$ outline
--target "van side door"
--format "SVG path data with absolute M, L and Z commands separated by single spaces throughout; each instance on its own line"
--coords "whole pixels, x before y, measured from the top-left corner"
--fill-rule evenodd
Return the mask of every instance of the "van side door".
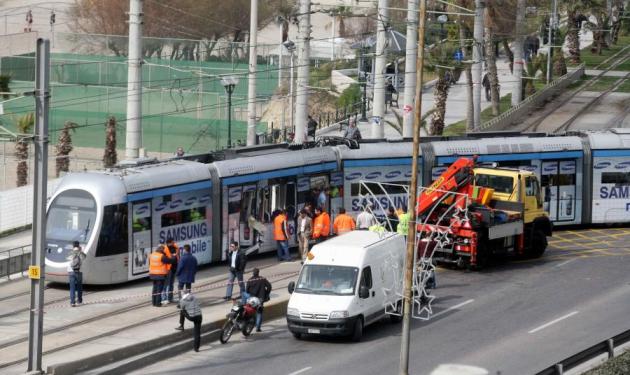
M 382 314 L 383 307 L 378 303 L 378 299 L 376 297 L 376 292 L 373 283 L 372 271 L 370 266 L 367 266 L 362 269 L 359 288 L 366 287 L 369 291 L 368 297 L 362 300 L 362 306 L 364 310 L 363 312 L 365 320 L 366 325 L 380 318 Z

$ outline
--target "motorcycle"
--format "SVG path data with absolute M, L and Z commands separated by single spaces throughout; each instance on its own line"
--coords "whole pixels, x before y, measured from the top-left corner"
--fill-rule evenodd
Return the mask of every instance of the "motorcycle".
M 220 342 L 223 344 L 227 343 L 235 330 L 240 330 L 244 336 L 249 336 L 255 326 L 255 321 L 257 309 L 260 305 L 260 300 L 256 297 L 250 297 L 244 305 L 240 300 L 235 302 L 227 316 L 227 320 L 223 325 L 220 336 Z

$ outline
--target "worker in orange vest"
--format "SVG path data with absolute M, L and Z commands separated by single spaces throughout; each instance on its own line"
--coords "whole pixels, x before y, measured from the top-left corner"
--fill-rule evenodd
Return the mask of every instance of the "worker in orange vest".
M 315 212 L 316 216 L 313 221 L 313 233 L 312 238 L 318 242 L 322 242 L 329 236 L 330 232 L 330 218 L 328 214 L 320 207 L 316 207 Z
M 342 207 L 338 209 L 339 215 L 335 219 L 333 225 L 333 232 L 338 235 L 339 235 L 355 230 L 355 224 L 354 220 L 351 216 L 347 214 L 345 209 Z
M 173 303 L 173 293 L 175 277 L 178 262 L 181 255 L 179 249 L 179 247 L 172 237 L 166 239 L 165 254 L 171 258 L 171 264 L 168 265 L 169 272 L 165 281 L 163 296 L 162 300 L 167 299 L 169 303 Z
M 165 281 L 169 271 L 168 266 L 171 262 L 171 258 L 165 254 L 165 245 L 161 245 L 150 255 L 149 262 L 149 278 L 153 281 L 152 296 L 152 304 L 156 307 L 161 307 L 162 295 Z
M 287 216 L 285 209 L 280 209 L 277 215 L 274 219 L 274 229 L 273 234 L 277 244 L 277 256 L 279 261 L 290 261 L 291 257 L 289 253 L 288 244 Z

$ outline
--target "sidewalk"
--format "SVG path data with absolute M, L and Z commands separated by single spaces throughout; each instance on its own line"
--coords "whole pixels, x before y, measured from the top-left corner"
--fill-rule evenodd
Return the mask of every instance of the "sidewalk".
M 192 323 L 186 322 L 184 333 L 173 330 L 178 324 L 179 313 L 174 303 L 158 309 L 150 305 L 148 300 L 150 293 L 150 281 L 144 280 L 110 288 L 106 291 L 90 293 L 84 297 L 84 305 L 71 309 L 66 301 L 46 306 L 45 330 L 56 329 L 60 331 L 44 335 L 43 364 L 50 374 L 73 374 L 84 371 L 121 373 L 131 369 L 143 360 L 148 352 L 158 351 L 162 356 L 171 356 L 184 351 L 192 350 Z M 193 288 L 202 305 L 204 344 L 217 339 L 217 329 L 221 327 L 232 303 L 223 301 L 227 276 L 225 263 L 203 268 Z M 279 263 L 271 256 L 250 261 L 245 279 L 251 276 L 251 266 L 261 267 L 261 275 L 267 277 L 273 285 L 271 300 L 265 307 L 265 321 L 284 316 L 289 296 L 286 288 L 289 282 L 295 280 L 300 267 L 300 261 Z M 0 345 L 0 371 L 4 374 L 17 374 L 26 372 L 26 363 L 22 362 L 7 367 L 6 364 L 18 361 L 26 357 L 28 343 L 24 342 L 11 345 L 16 339 L 24 336 L 29 330 L 24 328 L 28 321 L 28 312 L 22 314 L 0 318 L 4 333 Z M 66 289 L 59 288 L 51 294 L 57 297 L 68 293 Z M 261 339 L 264 335 L 264 322 L 263 333 L 253 333 L 252 339 Z M 239 290 L 236 286 L 234 297 Z M 137 305 L 146 300 L 147 304 Z

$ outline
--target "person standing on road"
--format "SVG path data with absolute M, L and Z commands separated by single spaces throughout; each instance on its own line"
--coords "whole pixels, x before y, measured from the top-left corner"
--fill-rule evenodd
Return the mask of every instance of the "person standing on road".
M 245 288 L 243 276 L 247 261 L 245 253 L 240 249 L 237 242 L 233 241 L 230 244 L 227 254 L 227 258 L 229 266 L 229 276 L 225 299 L 226 300 L 230 300 L 232 296 L 233 287 L 235 279 L 238 280 L 239 288 L 242 297 L 244 296 Z
M 315 217 L 313 221 L 313 233 L 312 237 L 318 243 L 323 241 L 329 236 L 330 232 L 330 218 L 327 212 L 326 212 L 320 207 L 315 208 Z
M 362 137 L 359 128 L 358 128 L 354 119 L 349 119 L 349 124 L 344 133 L 343 137 L 347 139 L 357 140 L 358 141 L 362 139 Z
M 397 232 L 399 221 L 399 219 L 393 207 L 390 206 L 388 209 L 388 214 L 387 214 L 385 222 L 383 224 L 385 228 L 390 230 L 392 232 Z
M 257 333 L 261 331 L 262 318 L 263 314 L 263 308 L 264 302 L 269 301 L 272 287 L 269 281 L 265 278 L 259 275 L 259 269 L 255 267 L 252 271 L 253 275 L 247 282 L 247 286 L 246 290 L 248 297 L 258 297 L 261 303 L 257 310 L 256 317 L 256 325 Z
M 193 344 L 193 348 L 195 352 L 199 352 L 200 344 L 200 335 L 202 319 L 202 312 L 198 301 L 189 289 L 185 289 L 180 302 L 181 307 L 179 321 L 179 326 L 174 329 L 183 331 L 185 318 L 194 323 L 193 335 L 194 339 Z
M 355 230 L 355 224 L 354 220 L 351 216 L 347 214 L 345 208 L 341 207 L 338 209 L 339 215 L 335 219 L 333 223 L 333 233 L 339 235 Z
M 165 283 L 165 296 L 170 304 L 173 302 L 173 293 L 174 285 L 178 263 L 180 255 L 178 246 L 175 242 L 174 239 L 169 237 L 166 241 L 165 254 L 171 258 L 171 262 L 168 268 L 169 270 Z
M 398 215 L 399 222 L 397 230 L 398 233 L 402 235 L 407 236 L 409 227 L 409 223 L 411 219 L 411 214 L 407 212 L 407 208 L 404 204 L 400 208 L 401 212 L 403 212 Z
M 377 221 L 373 214 L 370 211 L 371 206 L 369 204 L 357 217 L 356 225 L 357 229 L 362 230 L 367 230 L 371 227 L 377 224 Z
M 195 280 L 195 275 L 197 271 L 197 267 L 198 263 L 195 257 L 191 254 L 191 250 L 190 245 L 186 244 L 183 248 L 183 252 L 177 266 L 176 275 L 178 279 L 178 287 L 179 299 L 181 299 L 182 294 L 182 290 L 191 290 L 192 284 Z
M 301 256 L 302 264 L 305 260 L 309 249 L 309 241 L 311 237 L 312 231 L 312 219 L 308 215 L 305 209 L 301 209 L 299 214 L 298 221 L 298 234 L 299 252 Z
M 161 245 L 150 255 L 149 262 L 149 278 L 153 281 L 152 296 L 152 305 L 156 307 L 161 307 L 162 298 L 162 294 L 164 287 L 165 280 L 169 271 L 168 266 L 172 260 L 165 254 L 165 245 Z
M 77 303 L 75 303 L 75 295 L 76 293 L 78 305 L 82 304 L 82 274 L 81 269 L 82 263 L 85 258 L 85 255 L 82 251 L 78 241 L 74 241 L 72 250 L 70 254 L 67 258 L 70 262 L 67 269 L 69 277 L 70 299 L 71 306 L 75 307 Z
M 277 246 L 277 256 L 279 261 L 290 261 L 291 257 L 289 253 L 288 244 L 287 216 L 285 209 L 280 209 L 279 212 L 274 219 L 274 240 L 276 240 Z

